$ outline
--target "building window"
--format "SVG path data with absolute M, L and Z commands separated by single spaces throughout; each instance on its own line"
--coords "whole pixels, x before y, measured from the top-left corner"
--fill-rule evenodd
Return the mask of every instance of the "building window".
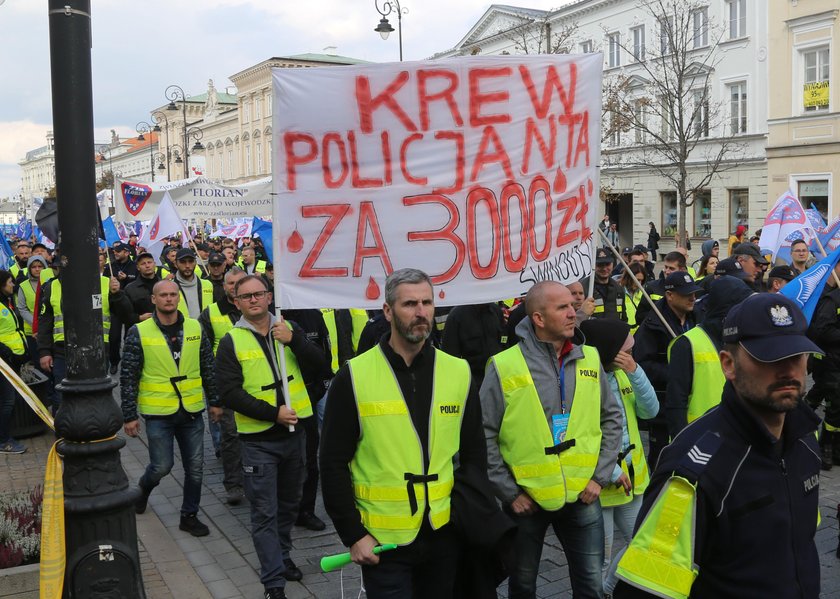
M 673 109 L 667 97 L 661 95 L 659 102 L 660 106 L 661 134 L 663 139 L 670 140 L 675 139 L 676 135 L 676 127 Z
M 659 19 L 659 24 L 660 54 L 665 55 L 671 53 L 673 50 L 673 37 L 674 21 L 672 17 L 667 17 Z
M 262 175 L 263 171 L 263 160 L 262 143 L 257 142 L 256 146 L 257 154 L 257 173 Z
M 611 112 L 610 115 L 609 146 L 618 147 L 621 143 L 621 136 L 622 118 L 615 112 Z
M 805 112 L 829 110 L 830 66 L 830 52 L 828 47 L 810 49 L 802 52 L 804 71 L 803 104 Z
M 727 0 L 728 15 L 729 23 L 729 39 L 734 39 L 746 36 L 746 0 Z
M 661 236 L 666 237 L 674 237 L 677 232 L 677 193 L 673 191 L 660 192 L 660 197 L 662 212 L 662 227 Z
M 693 45 L 695 49 L 708 46 L 708 9 L 704 7 L 694 11 L 692 16 L 693 20 Z
M 616 67 L 620 66 L 620 33 L 613 33 L 608 35 L 608 47 L 609 51 L 608 56 L 608 64 L 610 68 Z
M 748 189 L 729 189 L 729 212 L 730 232 L 734 232 L 739 225 L 748 226 L 749 218 L 749 193 Z
M 693 91 L 693 113 L 692 118 L 694 135 L 697 137 L 709 137 L 709 106 L 708 91 L 706 87 L 704 89 Z
M 262 118 L 262 113 L 261 108 L 262 102 L 261 98 L 256 98 L 254 101 L 255 119 L 259 120 L 260 119 Z
M 245 172 L 246 176 L 252 175 L 251 151 L 251 147 L 249 143 L 245 147 Z
M 701 190 L 695 194 L 694 205 L 694 236 L 701 238 L 711 238 L 711 190 Z
M 587 54 L 593 52 L 593 44 L 592 40 L 585 40 L 587 41 L 583 41 L 580 45 L 580 49 L 581 53 Z
M 266 116 L 271 116 L 272 112 L 272 96 L 270 92 L 266 97 Z
M 747 134 L 747 94 L 745 82 L 739 82 L 728 85 L 730 113 L 730 135 Z
M 233 150 L 228 150 L 228 177 L 233 178 L 236 176 L 234 170 L 234 159 Z
M 635 141 L 638 145 L 646 142 L 647 117 L 647 113 L 644 100 L 639 99 L 634 102 L 633 108 L 634 112 L 635 136 Z
M 223 158 L 221 152 L 220 152 L 217 158 L 217 168 L 218 176 L 219 180 L 224 178 L 223 165 Z
M 809 208 L 813 205 L 820 213 L 824 220 L 831 220 L 828 216 L 828 211 L 829 181 L 824 178 L 819 180 L 797 180 L 798 194 L 801 203 L 804 207 Z
M 250 121 L 250 103 L 244 100 L 243 105 L 243 122 L 246 123 Z
M 640 62 L 644 61 L 645 55 L 645 29 L 644 25 L 641 25 L 632 29 L 633 45 L 633 58 L 635 62 Z

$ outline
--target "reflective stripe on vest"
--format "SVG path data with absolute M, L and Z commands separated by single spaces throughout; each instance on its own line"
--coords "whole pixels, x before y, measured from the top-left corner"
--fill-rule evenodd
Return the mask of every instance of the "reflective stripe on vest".
M 199 296 L 199 300 L 200 304 L 199 309 L 199 313 L 206 306 L 210 306 L 213 302 L 213 285 L 211 281 L 204 279 L 196 278 L 201 288 L 201 292 Z M 183 314 L 185 318 L 189 318 L 188 307 L 183 290 L 179 287 L 181 296 L 178 305 L 178 310 Z
M 356 452 L 350 466 L 356 504 L 366 529 L 381 543 L 409 544 L 415 539 L 421 527 L 428 500 L 429 520 L 433 529 L 437 529 L 450 521 L 450 494 L 454 483 L 453 458 L 459 449 L 461 422 L 470 385 L 470 370 L 466 362 L 440 351 L 434 351 L 434 372 L 433 393 L 428 437 L 429 471 L 424 470 L 423 449 L 395 375 L 378 345 L 348 362 L 358 411 L 361 432 Z
M 584 357 L 575 361 L 575 390 L 566 437 L 567 441 L 574 439 L 575 445 L 558 454 L 546 455 L 546 449 L 554 447 L 553 436 L 526 362 L 518 344 L 493 357 L 505 399 L 505 411 L 499 433 L 499 445 L 502 456 L 517 482 L 545 510 L 558 510 L 567 502 L 574 502 L 589 481 L 595 469 L 600 448 L 600 364 L 597 349 L 582 345 Z
M 137 401 L 139 413 L 146 415 L 164 416 L 176 413 L 181 404 L 187 412 L 195 413 L 204 409 L 200 363 L 201 327 L 197 320 L 185 318 L 183 326 L 183 341 L 178 364 L 176 364 L 166 339 L 154 319 L 150 318 L 137 324 L 143 355 L 143 368 L 141 374 Z
M 35 305 L 35 300 L 36 290 L 32 288 L 31 280 L 27 279 L 21 283 L 20 288 L 22 290 L 27 308 L 33 316 L 33 320 L 37 318 L 37 315 Z M 24 320 L 24 333 L 29 336 L 33 335 L 32 325 Z
M 57 343 L 65 341 L 63 312 L 62 309 L 62 291 L 60 279 L 55 279 L 50 285 L 50 304 L 53 310 L 53 341 Z M 110 280 L 108 277 L 100 276 L 100 286 L 102 305 L 102 314 L 103 336 L 105 342 L 109 343 L 109 335 L 111 319 L 110 316 L 109 293 Z
M 660 597 L 675 599 L 687 599 L 699 571 L 694 562 L 694 544 L 696 489 L 689 481 L 681 477 L 675 476 L 669 479 L 635 534 L 619 562 L 616 573 L 618 577 L 633 586 L 650 592 Z
M 688 340 L 692 351 L 693 367 L 693 377 L 691 391 L 688 400 L 687 422 L 692 422 L 720 403 L 725 380 L 721 366 L 718 352 L 708 334 L 700 327 L 694 327 L 682 335 Z M 669 344 L 667 353 L 669 364 L 670 360 L 671 349 L 675 340 Z
M 638 290 L 631 295 L 626 292 L 625 303 L 627 317 L 627 321 L 631 328 L 631 333 L 635 334 L 640 323 L 636 322 L 636 315 L 638 307 L 643 295 L 640 289 Z
M 272 367 L 254 333 L 248 329 L 235 327 L 228 332 L 234 344 L 235 354 L 242 368 L 243 380 L 243 389 L 252 396 L 277 408 L 278 392 L 282 397 L 282 388 L 280 379 L 279 352 L 281 348 L 285 351 L 286 371 L 291 406 L 300 418 L 306 418 L 313 414 L 308 394 L 294 353 L 275 340 L 273 349 L 276 362 Z M 262 432 L 272 427 L 274 422 L 255 419 L 235 411 L 235 419 L 238 432 L 248 434 Z M 286 321 L 286 325 L 291 330 L 291 325 Z
M 13 312 L 8 306 L 0 305 L 0 343 L 5 345 L 16 355 L 23 355 L 26 350 L 26 343 L 22 332 L 18 327 L 18 322 Z
M 635 407 L 636 402 L 634 390 L 626 373 L 617 369 L 614 373 L 617 381 L 625 414 L 625 425 L 628 432 L 630 446 L 621 449 L 620 456 L 622 456 L 620 464 L 622 471 L 626 474 L 633 484 L 632 495 L 626 495 L 622 486 L 611 485 L 601 491 L 600 498 L 602 507 L 611 507 L 625 504 L 631 502 L 634 496 L 641 496 L 648 486 L 650 477 L 639 430 Z M 632 472 L 627 462 L 626 455 L 629 455 L 632 466 Z
M 214 335 L 213 344 L 213 353 L 216 354 L 218 346 L 222 337 L 226 334 L 234 327 L 228 315 L 223 315 L 220 310 L 217 302 L 210 305 L 208 310 L 209 318 Z

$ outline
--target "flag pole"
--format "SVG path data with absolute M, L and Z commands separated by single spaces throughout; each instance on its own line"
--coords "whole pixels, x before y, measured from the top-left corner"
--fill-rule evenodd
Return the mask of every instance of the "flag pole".
M 274 264 L 273 276 L 274 292 L 275 311 L 278 321 L 282 321 L 282 308 L 280 295 L 280 278 L 278 265 L 281 249 L 281 242 L 279 232 L 272 229 L 272 241 Z M 292 410 L 289 392 L 287 369 L 285 351 L 285 346 L 280 345 L 283 350 L 278 352 L 279 363 L 284 400 L 288 409 Z M 272 224 L 280 222 L 280 206 L 277 200 L 277 193 L 272 192 Z M 289 431 L 294 433 L 294 425 L 289 425 Z M 274 181 L 278 181 L 275 177 Z
M 650 304 L 653 310 L 659 318 L 673 339 L 677 337 L 674 331 L 666 320 L 661 312 L 642 285 L 637 285 Z M 598 232 L 603 238 L 609 248 L 624 267 L 626 272 L 630 272 L 629 266 L 621 254 L 612 244 L 600 228 L 597 228 Z M 594 271 L 592 277 L 594 281 Z M 639 326 L 641 323 L 637 323 Z

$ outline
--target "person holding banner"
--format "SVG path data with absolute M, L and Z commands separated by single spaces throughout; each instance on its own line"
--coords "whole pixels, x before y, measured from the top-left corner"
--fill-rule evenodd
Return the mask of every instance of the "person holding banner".
M 214 364 L 211 346 L 196 320 L 184 316 L 178 311 L 179 291 L 175 282 L 167 280 L 155 284 L 151 299 L 155 309 L 152 317 L 132 327 L 126 334 L 124 356 L 120 373 L 121 400 L 125 433 L 132 437 L 138 436 L 140 428 L 138 414 L 144 418 L 148 441 L 149 463 L 138 482 L 141 493 L 135 504 L 136 513 L 141 514 L 145 512 L 150 494 L 173 467 L 173 444 L 177 440 L 184 468 L 184 492 L 181 510 L 179 529 L 197 537 L 208 536 L 209 528 L 197 518 L 201 496 L 204 448 L 203 389 L 211 405 L 220 405 L 213 375 Z
M 518 526 L 513 552 L 516 562 L 510 573 L 509 592 L 510 599 L 534 599 L 540 561 L 547 527 L 552 526 L 568 560 L 573 597 L 578 598 L 603 598 L 602 569 L 604 558 L 604 527 L 599 499 L 602 489 L 610 486 L 622 439 L 621 409 L 614 399 L 596 348 L 585 346 L 583 334 L 577 329 L 571 293 L 562 284 L 543 280 L 529 290 L 525 300 L 527 316 L 517 325 L 518 344 L 494 356 L 489 362 L 480 392 L 490 480 L 497 497 Z
M 15 306 L 14 297 L 14 279 L 11 273 L 5 270 L 0 270 L 0 358 L 16 371 L 28 360 L 27 346 L 23 328 L 24 322 Z M 4 376 L 0 376 L 0 454 L 22 454 L 27 450 L 21 443 L 11 437 L 11 427 L 14 411 L 16 396 L 16 392 L 12 385 Z
M 241 444 L 245 493 L 250 503 L 252 540 L 261 565 L 260 576 L 267 599 L 285 599 L 285 580 L 301 580 L 303 575 L 291 558 L 291 528 L 296 519 L 305 473 L 305 432 L 299 420 L 314 415 L 299 364 L 306 363 L 313 367 L 329 369 L 329 364 L 321 349 L 309 341 L 300 328 L 275 317 L 269 310 L 273 297 L 264 279 L 253 274 L 239 279 L 234 288 L 235 305 L 243 315 L 219 343 L 216 356 L 216 375 L 222 404 L 235 412 L 234 417 Z M 282 378 L 285 374 L 289 379 L 289 398 L 284 398 Z M 286 371 L 281 372 L 280 351 L 284 352 Z
M 386 278 L 384 312 L 391 329 L 375 346 L 347 362 L 338 372 L 329 389 L 322 433 L 321 464 L 324 504 L 343 543 L 350 548 L 352 560 L 360 566 L 368 598 L 453 599 L 459 543 L 454 531 L 451 499 L 457 453 L 461 468 L 486 477 L 486 462 L 478 399 L 467 362 L 435 349 L 430 341 L 434 325 L 434 292 L 430 277 L 420 270 L 405 268 L 393 272 Z M 376 556 L 374 546 L 390 543 L 400 547 Z

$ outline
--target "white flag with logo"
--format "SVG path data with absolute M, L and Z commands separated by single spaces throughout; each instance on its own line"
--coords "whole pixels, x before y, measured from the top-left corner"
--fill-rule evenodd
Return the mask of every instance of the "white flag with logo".
M 177 212 L 173 202 L 167 191 L 156 213 L 145 230 L 139 244 L 155 257 L 159 256 L 165 243 L 165 239 L 181 231 L 183 240 L 190 239 L 183 221 Z

